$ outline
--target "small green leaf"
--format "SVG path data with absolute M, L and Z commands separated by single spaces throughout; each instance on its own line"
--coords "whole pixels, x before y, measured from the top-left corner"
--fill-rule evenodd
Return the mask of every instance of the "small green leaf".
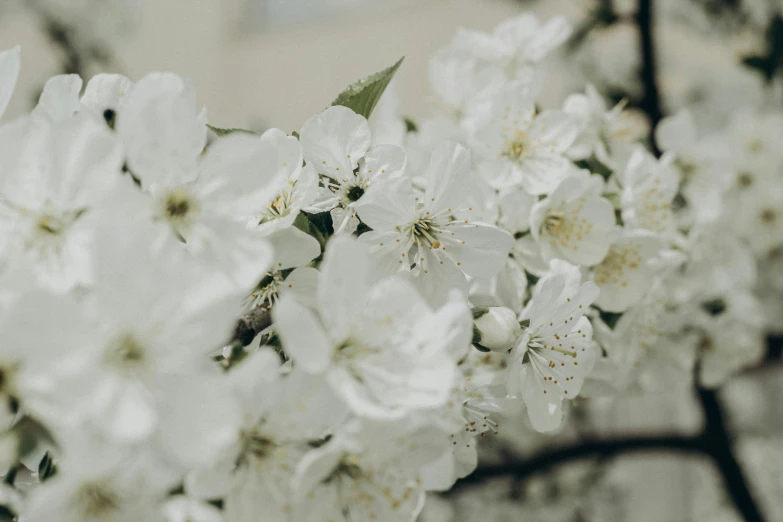
M 313 214 L 302 212 L 296 217 L 293 225 L 314 238 L 320 243 L 323 252 L 329 237 L 334 233 L 331 221 L 331 216 L 329 212 L 325 212 Z
M 610 202 L 616 210 L 621 208 L 621 195 L 615 192 L 610 193 L 602 193 L 602 197 Z
M 614 329 L 617 323 L 622 316 L 622 313 L 617 313 L 600 310 L 599 314 L 601 319 L 610 329 Z
M 373 110 L 404 59 L 403 57 L 390 67 L 352 84 L 337 96 L 337 98 L 332 102 L 332 106 L 341 105 L 349 108 L 368 119 Z
M 491 350 L 488 348 L 476 342 L 474 342 L 473 345 L 474 348 L 481 352 L 486 353 L 490 352 Z
M 489 313 L 489 307 L 485 306 L 477 306 L 472 308 L 471 312 L 474 320 L 478 319 Z
M 231 134 L 236 133 L 257 134 L 252 131 L 237 128 L 233 128 L 227 129 L 215 127 L 211 125 L 206 126 L 219 137 L 222 137 Z
M 51 477 L 55 475 L 57 471 L 56 465 L 53 459 L 48 451 L 44 455 L 39 464 L 38 468 L 38 472 L 39 480 L 42 482 Z
M 407 117 L 403 119 L 406 126 L 406 132 L 410 133 L 413 132 L 418 132 L 418 126 L 415 121 Z

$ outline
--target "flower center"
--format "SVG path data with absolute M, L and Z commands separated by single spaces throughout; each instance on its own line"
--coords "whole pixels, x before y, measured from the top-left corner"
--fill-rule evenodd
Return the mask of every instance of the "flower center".
M 263 436 L 258 430 L 255 429 L 247 431 L 240 432 L 241 450 L 236 465 L 239 466 L 246 464 L 251 457 L 259 459 L 263 459 L 269 456 L 276 449 L 277 445 L 270 439 Z
M 749 187 L 753 184 L 754 180 L 754 175 L 750 172 L 746 171 L 739 173 L 737 181 L 739 187 L 744 189 Z
M 433 218 L 426 214 L 412 223 L 410 227 L 410 232 L 415 243 L 419 244 L 423 243 L 435 249 L 440 248 L 440 242 L 437 238 L 438 234 L 442 232 L 440 227 Z
M 759 153 L 763 151 L 765 147 L 765 144 L 762 138 L 756 137 L 748 141 L 747 146 L 749 151 L 753 153 Z
M 529 146 L 529 138 L 525 132 L 521 130 L 516 130 L 511 138 L 506 143 L 506 145 L 502 155 L 514 161 L 519 161 L 525 154 Z
M 563 226 L 565 219 L 565 213 L 557 210 L 551 210 L 546 215 L 543 221 L 542 228 L 547 234 L 554 236 L 559 234 Z
M 45 212 L 37 216 L 37 220 L 35 227 L 39 237 L 46 238 L 54 238 L 65 233 L 70 226 L 87 210 L 82 208 L 81 210 L 61 212 L 60 213 L 50 212 Z
M 283 281 L 283 275 L 277 271 L 267 273 L 250 294 L 246 302 L 247 305 L 253 308 L 267 304 L 271 306 L 272 302 L 278 297 L 278 284 Z
M 109 345 L 105 353 L 105 358 L 106 362 L 122 371 L 129 371 L 141 367 L 145 361 L 146 358 L 144 346 L 130 333 L 123 333 L 115 338 Z
M 186 191 L 176 191 L 168 194 L 163 202 L 164 211 L 164 215 L 167 220 L 174 224 L 180 225 L 185 223 L 190 216 L 197 210 L 197 207 Z
M 353 186 L 346 192 L 346 197 L 350 202 L 354 202 L 359 200 L 363 196 L 365 189 L 360 186 Z
M 82 486 L 77 494 L 76 504 L 79 506 L 79 510 L 88 518 L 97 518 L 109 517 L 116 508 L 118 504 L 119 500 L 115 494 L 102 485 L 91 483 Z
M 335 479 L 346 477 L 356 480 L 363 475 L 358 459 L 355 455 L 346 454 L 339 462 L 330 475 L 323 480 L 324 483 L 328 483 Z
M 190 208 L 190 202 L 186 199 L 175 197 L 170 197 L 166 203 L 166 211 L 168 216 L 172 218 L 179 218 L 185 216 L 188 212 Z
M 292 206 L 294 202 L 293 191 L 292 189 L 286 189 L 281 192 L 278 195 L 270 205 L 263 211 L 259 217 L 259 225 L 265 223 L 287 216 L 291 211 Z
M 699 170 L 699 168 L 696 164 L 692 163 L 684 162 L 680 162 L 680 168 L 683 178 L 683 182 L 686 184 L 690 183 L 693 178 L 695 177 Z
M 771 225 L 775 223 L 777 219 L 777 214 L 775 210 L 770 208 L 766 208 L 761 211 L 760 216 L 762 222 L 767 225 Z
M 63 232 L 63 230 L 67 227 L 67 223 L 62 219 L 53 216 L 45 215 L 39 218 L 38 223 L 38 230 L 46 234 L 57 235 Z

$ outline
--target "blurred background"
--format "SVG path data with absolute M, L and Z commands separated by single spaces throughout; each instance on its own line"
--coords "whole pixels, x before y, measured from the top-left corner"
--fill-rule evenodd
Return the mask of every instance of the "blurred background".
M 396 79 L 404 114 L 426 115 L 432 102 L 427 84 L 427 60 L 436 49 L 449 41 L 458 27 L 488 30 L 509 17 L 529 9 L 546 18 L 558 14 L 577 22 L 600 10 L 604 0 L 48 0 L 1 0 L 0 5 L 0 49 L 22 44 L 24 64 L 16 97 L 6 117 L 11 117 L 32 106 L 45 80 L 57 72 L 79 72 L 88 76 L 100 71 L 120 72 L 135 80 L 150 71 L 173 71 L 191 79 L 215 126 L 297 129 L 308 116 L 322 109 L 349 83 L 407 57 Z M 731 93 L 733 88 L 744 89 L 759 78 L 737 78 L 737 58 L 760 46 L 770 9 L 754 5 L 742 21 L 741 30 L 719 31 L 713 15 L 741 0 L 665 0 L 656 11 L 658 39 L 665 81 L 664 93 L 670 97 L 696 96 L 694 85 L 683 85 L 683 78 L 696 79 Z M 633 90 L 632 73 L 638 62 L 635 29 L 627 23 L 601 24 L 590 31 L 582 46 L 589 49 L 594 63 L 580 65 L 591 76 L 599 76 L 616 91 Z M 554 69 L 544 104 L 559 104 L 567 92 L 584 88 L 584 78 L 574 75 L 570 66 L 567 75 Z M 621 14 L 634 11 L 636 0 L 614 0 L 612 9 Z M 581 62 L 570 57 L 569 64 Z
M 23 67 L 7 119 L 33 107 L 46 79 L 57 73 L 121 72 L 134 80 L 151 71 L 172 71 L 191 79 L 212 125 L 222 127 L 298 129 L 307 117 L 325 108 L 346 85 L 406 57 L 393 86 L 402 114 L 420 119 L 435 111 L 428 84 L 428 60 L 435 50 L 450 41 L 459 26 L 488 31 L 504 19 L 532 10 L 543 19 L 556 15 L 568 17 L 576 28 L 574 36 L 552 65 L 542 105 L 558 107 L 569 92 L 582 92 L 589 81 L 615 102 L 625 97 L 644 119 L 649 113 L 640 78 L 639 32 L 632 19 L 639 5 L 635 0 L 0 0 L 0 49 L 22 44 Z M 715 418 L 692 389 L 672 387 L 672 391 L 648 395 L 576 401 L 564 431 L 554 436 L 538 434 L 512 419 L 484 445 L 478 473 L 449 494 L 430 498 L 422 517 L 426 522 L 495 521 L 675 522 L 756 520 L 738 512 L 736 496 L 715 465 L 721 460 L 677 445 L 699 434 Z M 777 71 L 783 64 L 782 0 L 659 0 L 654 3 L 653 19 L 661 110 L 666 115 L 688 105 L 702 125 L 720 124 L 740 105 L 783 102 Z M 768 521 L 783 521 L 783 374 L 780 367 L 779 338 L 769 336 L 770 354 L 763 366 L 743 373 L 717 392 L 724 405 L 722 423 L 741 463 L 743 477 Z M 627 449 L 627 440 L 668 436 L 671 444 Z M 611 441 L 596 447 L 594 440 Z

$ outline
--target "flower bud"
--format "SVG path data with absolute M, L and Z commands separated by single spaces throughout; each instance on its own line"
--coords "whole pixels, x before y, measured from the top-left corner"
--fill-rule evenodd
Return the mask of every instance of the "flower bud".
M 475 307 L 473 311 L 474 321 L 474 336 L 473 343 L 492 351 L 505 351 L 512 348 L 521 330 L 515 314 L 511 309 L 503 307 Z

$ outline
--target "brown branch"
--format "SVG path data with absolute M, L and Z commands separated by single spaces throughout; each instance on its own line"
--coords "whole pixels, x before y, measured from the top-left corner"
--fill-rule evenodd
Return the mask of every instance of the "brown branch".
M 449 493 L 454 493 L 466 487 L 478 484 L 495 478 L 508 476 L 520 479 L 548 471 L 557 466 L 585 459 L 614 457 L 619 454 L 662 451 L 684 453 L 702 453 L 700 437 L 672 436 L 628 437 L 612 439 L 585 440 L 573 445 L 545 450 L 527 459 L 510 461 L 500 464 L 479 467 L 474 473 L 458 481 Z
M 252 310 L 239 319 L 235 327 L 230 343 L 239 342 L 243 346 L 249 345 L 257 334 L 261 332 L 272 325 L 271 309 L 264 307 L 257 307 Z

